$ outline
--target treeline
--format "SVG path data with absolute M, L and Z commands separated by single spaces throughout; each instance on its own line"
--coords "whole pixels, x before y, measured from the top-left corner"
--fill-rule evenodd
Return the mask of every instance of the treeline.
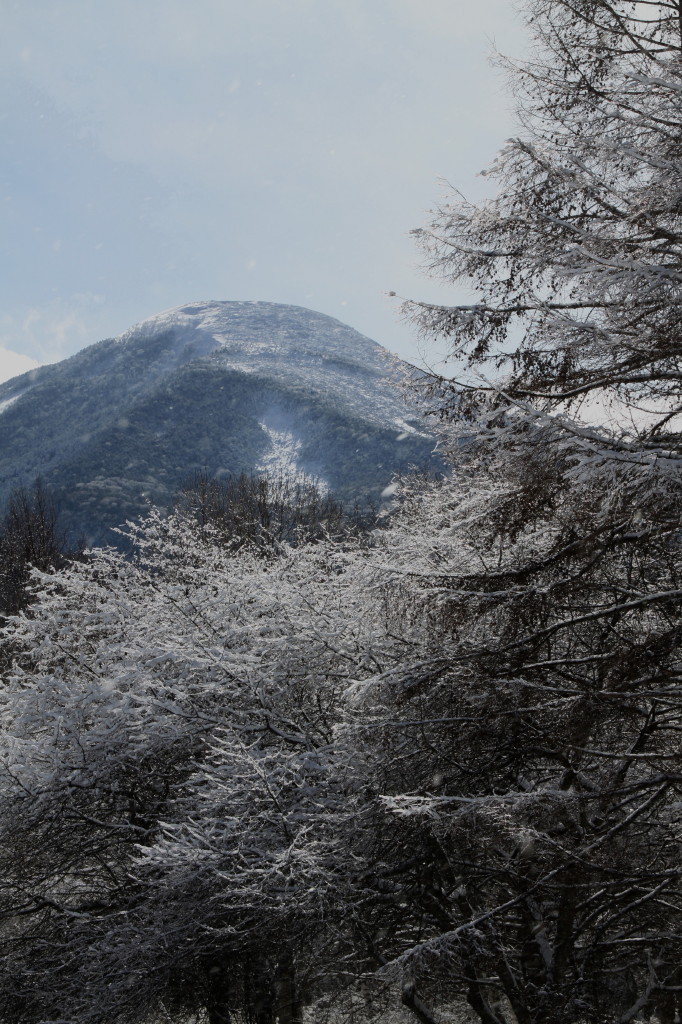
M 201 527 L 209 526 L 223 542 L 232 545 L 252 544 L 268 549 L 284 544 L 300 544 L 322 539 L 337 539 L 350 534 L 369 533 L 377 524 L 377 509 L 356 504 L 349 509 L 332 493 L 319 487 L 315 479 L 263 473 L 242 473 L 238 476 L 216 479 L 200 471 L 183 488 L 175 504 L 181 511 L 189 511 Z
M 369 532 L 377 523 L 377 510 L 356 505 L 348 509 L 332 494 L 320 488 L 314 479 L 253 473 L 217 479 L 200 470 L 187 482 L 176 498 L 175 507 L 191 515 L 201 528 L 210 528 L 215 538 L 230 546 L 252 544 L 268 550 L 284 543 L 299 544 L 315 540 Z M 19 486 L 12 491 L 0 524 L 0 622 L 26 608 L 31 598 L 29 585 L 32 569 L 47 572 L 64 568 L 71 561 L 85 558 L 85 539 L 74 540 L 62 524 L 54 496 L 39 478 L 31 487 Z M 127 546 L 121 533 L 111 531 L 111 542 Z

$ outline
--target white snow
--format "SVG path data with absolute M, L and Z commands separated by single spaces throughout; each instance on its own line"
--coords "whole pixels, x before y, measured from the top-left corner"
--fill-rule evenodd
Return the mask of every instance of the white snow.
M 390 500 L 395 496 L 399 489 L 399 485 L 397 482 L 393 482 L 385 487 L 382 492 L 381 495 L 382 500 Z
M 383 427 L 396 426 L 406 436 L 421 433 L 399 416 L 402 400 L 391 387 L 377 388 L 377 383 L 385 381 L 391 372 L 391 355 L 379 345 L 333 318 L 301 307 L 256 301 L 207 301 L 183 305 L 162 312 L 132 327 L 117 339 L 120 344 L 171 330 L 175 334 L 171 361 L 179 364 L 197 356 L 208 358 L 226 368 L 295 382 L 326 394 L 340 405 Z
M 398 436 L 396 440 L 403 440 L 410 435 L 428 438 L 432 436 L 427 433 L 417 430 L 415 426 L 403 419 L 398 417 L 394 419 L 394 422 L 401 432 Z
M 265 473 L 276 478 L 280 476 L 288 478 L 295 482 L 303 482 L 310 479 L 301 466 L 299 459 L 302 443 L 292 432 L 285 429 L 278 429 L 261 420 L 259 424 L 268 435 L 270 442 L 270 447 L 256 467 L 257 472 Z M 328 484 L 323 480 L 316 478 L 315 483 L 322 496 L 328 493 Z
M 8 408 L 18 400 L 26 392 L 20 392 L 1 402 L 0 403 L 0 415 Z

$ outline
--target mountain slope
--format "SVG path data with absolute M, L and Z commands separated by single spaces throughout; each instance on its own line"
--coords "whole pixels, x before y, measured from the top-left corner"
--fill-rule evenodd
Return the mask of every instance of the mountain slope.
M 384 349 L 339 321 L 304 308 L 260 302 L 209 302 L 178 307 L 136 325 L 117 338 L 95 344 L 62 363 L 42 367 L 0 385 L 0 507 L 14 486 L 29 483 L 38 475 L 55 492 L 68 528 L 94 544 L 113 540 L 108 528 L 145 510 L 148 500 L 165 506 L 197 469 L 218 477 L 265 469 L 312 475 L 346 501 L 378 502 L 393 473 L 414 464 L 424 466 L 432 461 L 433 439 L 385 380 L 391 368 Z

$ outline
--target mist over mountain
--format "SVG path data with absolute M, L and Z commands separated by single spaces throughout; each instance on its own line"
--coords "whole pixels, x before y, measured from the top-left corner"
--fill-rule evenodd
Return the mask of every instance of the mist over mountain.
M 61 363 L 35 369 L 0 385 L 0 508 L 14 487 L 32 482 L 37 476 L 55 493 L 65 524 L 73 536 L 83 535 L 88 543 L 112 543 L 111 527 L 144 511 L 150 501 L 165 507 L 198 469 L 217 479 L 259 470 L 311 476 L 346 503 L 378 504 L 394 473 L 416 466 L 438 468 L 433 453 L 434 440 L 419 417 L 387 382 L 393 367 L 387 350 L 337 320 L 305 308 L 264 302 L 213 301 L 178 307 L 141 322 L 118 337 L 96 343 Z

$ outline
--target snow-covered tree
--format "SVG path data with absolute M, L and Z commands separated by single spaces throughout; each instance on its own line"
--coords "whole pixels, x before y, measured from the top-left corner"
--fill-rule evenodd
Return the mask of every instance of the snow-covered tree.
M 235 1009 L 258 1022 L 294 1020 L 319 987 L 320 964 L 334 959 L 328 951 L 348 929 L 338 905 L 347 903 L 342 849 L 351 826 L 358 783 L 347 757 L 332 741 L 342 693 L 350 681 L 373 670 L 371 651 L 377 645 L 355 590 L 345 583 L 354 545 L 308 544 L 269 555 L 257 547 L 232 550 L 180 514 L 164 520 L 155 513 L 131 534 L 137 557 L 128 560 L 115 550 L 94 552 L 58 575 L 35 574 L 36 597 L 26 614 L 11 621 L 2 638 L 13 660 L 1 693 L 0 860 L 0 1021 L 140 1021 L 203 1008 L 212 1024 L 224 1022 Z
M 443 418 L 443 445 L 455 467 L 450 481 L 408 493 L 376 563 L 406 648 L 391 670 L 358 688 L 355 726 L 388 816 L 381 825 L 386 859 L 393 860 L 392 905 L 383 922 L 377 890 L 374 932 L 384 975 L 404 980 L 406 1004 L 425 1020 L 438 1004 L 462 995 L 483 1024 L 641 1020 L 656 1012 L 660 1021 L 673 1024 L 682 989 L 682 879 L 679 865 L 682 703 L 680 656 L 682 457 L 680 447 L 682 346 L 682 40 L 679 1 L 533 0 L 527 5 L 537 52 L 525 65 L 509 68 L 519 95 L 520 135 L 507 144 L 491 171 L 500 193 L 478 208 L 456 198 L 441 207 L 429 228 L 418 233 L 434 274 L 478 288 L 478 301 L 449 308 L 412 303 L 407 310 L 427 336 L 442 334 L 451 344 L 455 377 L 429 380 L 424 400 Z

